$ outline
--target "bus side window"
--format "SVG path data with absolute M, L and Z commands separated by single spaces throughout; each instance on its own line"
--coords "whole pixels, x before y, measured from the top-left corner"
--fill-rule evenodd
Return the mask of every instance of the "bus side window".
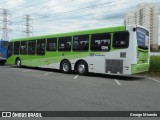
M 11 57 L 12 56 L 13 48 L 13 43 L 11 41 L 8 46 L 7 54 L 7 58 Z
M 17 55 L 19 54 L 20 46 L 20 42 L 14 42 L 14 54 Z
M 110 45 L 111 35 L 108 33 L 103 33 L 99 34 L 95 34 L 91 36 L 91 50 L 94 51 L 109 51 L 110 49 Z
M 71 51 L 71 37 L 62 37 L 58 39 L 58 50 L 61 51 Z
M 118 32 L 114 33 L 113 40 L 113 47 L 116 48 L 127 48 L 129 44 L 129 32 L 125 31 L 126 32 Z
M 36 40 L 32 41 L 34 40 L 30 41 L 28 41 L 28 55 L 35 55 L 36 45 Z
M 22 55 L 26 55 L 27 53 L 27 41 L 21 41 L 20 54 Z
M 46 40 L 44 39 L 40 40 L 37 40 L 37 52 L 35 52 L 39 55 L 45 55 L 45 48 Z
M 51 38 L 47 39 L 47 45 L 46 50 L 49 51 L 56 51 L 57 49 L 57 38 Z
M 82 35 L 78 36 L 74 36 L 73 39 L 73 50 L 76 51 L 88 51 L 89 47 L 89 35 Z

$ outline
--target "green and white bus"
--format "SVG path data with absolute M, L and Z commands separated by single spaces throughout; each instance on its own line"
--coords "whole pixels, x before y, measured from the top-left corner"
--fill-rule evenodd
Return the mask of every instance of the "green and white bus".
M 146 71 L 148 71 L 149 67 L 149 56 L 150 52 L 149 35 L 149 31 L 145 28 L 141 26 L 136 25 L 132 25 L 128 26 L 122 26 L 90 30 L 58 34 L 49 35 L 26 38 L 22 38 L 13 40 L 12 39 L 8 47 L 8 57 L 7 64 L 15 64 L 19 67 L 24 66 L 47 68 L 58 69 L 65 73 L 70 73 L 71 71 L 75 71 L 81 75 L 87 75 L 88 72 L 94 73 L 124 75 L 129 75 Z

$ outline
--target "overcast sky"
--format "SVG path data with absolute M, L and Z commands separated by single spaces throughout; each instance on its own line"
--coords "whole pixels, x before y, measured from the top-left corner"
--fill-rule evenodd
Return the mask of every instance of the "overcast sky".
M 138 3 L 143 2 L 156 2 L 159 6 L 160 4 L 160 0 L 112 0 L 114 1 L 108 0 L 1 0 L 0 3 L 0 8 L 3 9 L 7 9 L 11 15 L 8 16 L 8 20 L 12 21 L 12 25 L 8 24 L 8 27 L 12 29 L 12 30 L 9 34 L 9 39 L 19 38 L 22 37 L 26 37 L 22 33 L 22 31 L 26 30 L 22 26 L 24 23 L 24 19 L 22 20 L 23 19 L 25 14 L 29 14 L 33 20 L 33 24 L 31 21 L 31 23 L 33 27 L 32 33 L 33 31 L 33 36 L 51 34 L 67 32 L 83 30 L 90 29 L 102 28 L 112 26 L 123 25 L 125 16 L 129 11 L 134 11 Z M 2 33 L 0 30 L 0 37 L 2 37 Z M 1 29 L 2 28 L 2 24 L 0 24 Z M 0 12 L 2 14 L 2 9 Z M 2 21 L 2 16 L 0 18 Z M 159 32 L 160 34 L 160 29 Z

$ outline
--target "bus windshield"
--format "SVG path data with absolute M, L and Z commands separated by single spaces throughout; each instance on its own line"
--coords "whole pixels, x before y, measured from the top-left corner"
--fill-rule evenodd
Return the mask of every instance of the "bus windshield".
M 142 28 L 137 27 L 136 31 L 137 35 L 137 39 L 138 47 L 144 49 L 148 49 L 149 43 L 149 32 L 146 30 Z
M 7 49 L 8 45 L 9 42 L 7 41 L 2 41 L 1 43 L 1 47 L 5 49 Z

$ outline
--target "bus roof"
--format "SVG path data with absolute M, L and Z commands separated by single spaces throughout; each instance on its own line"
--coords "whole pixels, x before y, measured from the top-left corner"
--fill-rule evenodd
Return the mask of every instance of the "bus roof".
M 115 27 L 111 27 L 98 29 L 88 30 L 80 31 L 65 33 L 54 34 L 48 35 L 38 36 L 25 38 L 21 38 L 10 40 L 12 41 L 16 41 L 31 40 L 35 40 L 39 39 L 52 38 L 61 37 L 72 36 L 77 35 L 92 34 L 97 33 L 110 32 L 121 31 L 125 31 L 126 30 L 126 26 L 119 26 Z

